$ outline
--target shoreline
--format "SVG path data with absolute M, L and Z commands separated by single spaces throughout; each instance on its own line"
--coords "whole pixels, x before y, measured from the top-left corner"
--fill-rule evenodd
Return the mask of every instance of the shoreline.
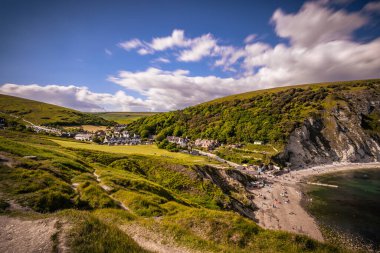
M 305 196 L 302 190 L 302 185 L 307 183 L 306 179 L 317 175 L 321 175 L 343 171 L 359 170 L 364 169 L 380 168 L 380 162 L 373 162 L 369 163 L 339 163 L 316 166 L 304 169 L 296 170 L 290 172 L 276 177 L 268 174 L 263 176 L 268 183 L 264 188 L 250 190 L 255 196 L 253 202 L 259 209 L 254 213 L 258 224 L 266 229 L 281 230 L 306 235 L 318 241 L 325 242 L 320 228 L 315 218 L 307 212 L 302 203 Z

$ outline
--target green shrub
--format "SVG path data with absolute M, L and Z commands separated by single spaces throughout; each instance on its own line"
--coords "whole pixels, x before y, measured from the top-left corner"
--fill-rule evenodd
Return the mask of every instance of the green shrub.
M 69 195 L 61 192 L 53 191 L 40 191 L 37 196 L 28 200 L 30 206 L 36 211 L 44 213 L 49 212 L 53 212 L 59 210 L 73 207 L 73 204 L 71 200 Z
M 93 209 L 102 208 L 112 208 L 117 206 L 115 202 L 105 193 L 103 189 L 98 186 L 97 184 L 87 181 L 86 182 L 81 184 L 78 188 L 80 192 L 80 198 L 79 198 L 82 202 L 87 203 L 88 206 Z M 80 204 L 83 205 L 83 203 Z
M 72 227 L 68 232 L 68 242 L 71 252 L 82 253 L 106 253 L 110 252 L 119 253 L 144 253 L 149 251 L 143 249 L 131 238 L 120 230 L 114 225 L 108 223 L 104 223 L 89 212 L 78 212 L 71 211 L 62 214 L 67 216 L 70 221 L 74 223 Z
M 0 199 L 0 213 L 5 211 L 6 209 L 10 207 L 10 204 L 6 201 L 2 199 Z

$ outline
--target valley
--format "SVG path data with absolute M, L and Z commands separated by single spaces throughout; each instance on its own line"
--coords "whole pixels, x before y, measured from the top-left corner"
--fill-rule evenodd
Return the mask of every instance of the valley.
M 3 125 L 0 131 L 0 223 L 4 224 L 5 230 L 1 231 L 8 239 L 0 242 L 0 249 L 6 251 L 17 246 L 20 250 L 26 247 L 21 241 L 33 241 L 34 230 L 45 235 L 34 247 L 45 247 L 57 252 L 355 252 L 358 248 L 335 244 L 322 233 L 316 220 L 300 205 L 305 199 L 300 185 L 308 184 L 307 177 L 346 169 L 378 168 L 379 129 L 376 124 L 380 110 L 380 80 L 357 81 L 299 86 L 256 92 L 229 97 L 174 112 L 147 115 L 124 124 L 99 118 L 100 114 L 79 113 L 34 101 L 19 99 L 12 101 L 17 109 L 1 108 Z M 60 112 L 79 116 L 70 120 L 70 125 L 61 120 Z M 53 117 L 44 117 L 45 111 L 57 110 Z M 10 101 L 12 97 L 2 96 L 3 101 Z M 29 232 L 19 232 L 24 225 Z

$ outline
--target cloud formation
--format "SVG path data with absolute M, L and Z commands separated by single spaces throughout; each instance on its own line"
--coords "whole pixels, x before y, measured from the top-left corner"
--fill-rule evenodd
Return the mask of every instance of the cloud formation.
M 180 49 L 177 59 L 178 61 L 187 62 L 195 62 L 200 60 L 204 57 L 212 55 L 212 51 L 217 47 L 217 43 L 211 34 L 206 34 L 192 39 L 186 38 L 183 30 L 175 29 L 170 36 L 153 38 L 151 42 L 142 41 L 136 38 L 120 43 L 118 45 L 127 51 L 134 49 L 136 49 L 139 54 L 142 55 L 152 54 L 156 52 L 161 51 L 172 49 Z
M 20 85 L 7 83 L 0 86 L 0 93 L 44 102 L 88 112 L 97 111 L 104 111 L 105 107 L 109 111 L 125 111 L 138 110 L 143 108 L 146 109 L 144 101 L 140 99 L 129 96 L 123 91 L 119 91 L 114 94 L 106 93 L 96 93 L 91 91 L 86 87 L 80 87 L 72 85 L 65 86 L 63 85 L 51 85 L 43 86 L 35 84 L 27 85 Z
M 347 13 L 346 11 L 342 10 L 335 11 L 317 2 L 308 2 L 310 3 L 305 3 L 299 12 L 295 14 L 286 14 L 280 9 L 276 10 L 273 15 L 271 20 L 275 25 L 275 30 L 277 35 L 283 38 L 289 38 L 292 44 L 295 45 L 305 47 L 309 47 L 335 40 L 346 40 L 351 39 L 352 32 L 366 24 L 368 19 L 359 13 Z

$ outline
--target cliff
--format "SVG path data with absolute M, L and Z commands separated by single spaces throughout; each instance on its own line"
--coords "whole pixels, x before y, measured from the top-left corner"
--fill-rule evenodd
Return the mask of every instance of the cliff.
M 317 114 L 305 120 L 302 125 L 294 130 L 291 134 L 283 152 L 273 159 L 283 164 L 288 162 L 292 168 L 300 168 L 336 162 L 372 162 L 380 160 L 380 143 L 379 132 L 380 96 L 376 89 L 368 89 L 370 90 L 350 91 L 344 91 L 336 93 L 332 104 L 325 106 L 325 112 Z

